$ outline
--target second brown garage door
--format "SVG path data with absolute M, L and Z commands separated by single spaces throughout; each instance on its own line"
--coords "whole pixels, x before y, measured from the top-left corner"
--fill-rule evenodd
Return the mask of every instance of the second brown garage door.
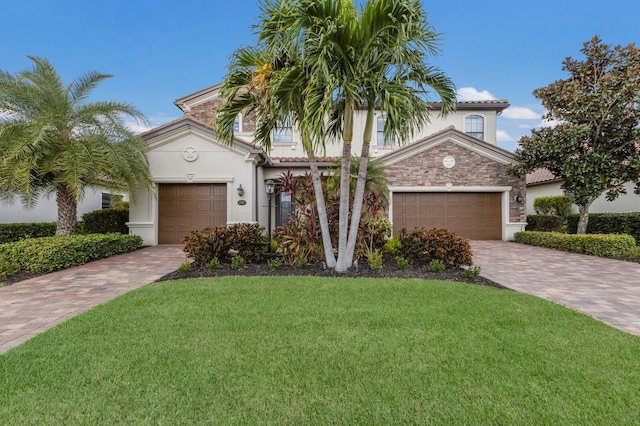
M 394 235 L 398 235 L 403 228 L 410 230 L 420 227 L 429 229 L 434 227 L 447 229 L 465 238 L 477 240 L 502 240 L 501 199 L 502 193 L 407 193 L 395 192 L 393 196 L 393 227 Z
M 192 230 L 202 229 L 208 227 L 225 226 L 227 219 L 227 197 L 226 184 L 159 184 L 159 196 L 158 240 L 159 244 L 180 244 L 187 233 Z

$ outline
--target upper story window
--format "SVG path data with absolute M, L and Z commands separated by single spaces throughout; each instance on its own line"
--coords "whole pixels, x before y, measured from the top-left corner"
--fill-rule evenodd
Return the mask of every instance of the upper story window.
M 277 128 L 273 130 L 272 139 L 272 143 L 291 143 L 293 140 L 293 131 L 291 121 L 292 120 L 288 119 L 284 122 L 278 124 Z
M 233 129 L 234 133 L 238 133 L 241 132 L 241 117 L 239 113 L 235 118 L 234 123 L 234 127 Z
M 477 115 L 471 115 L 465 118 L 465 133 L 478 139 L 484 140 L 484 117 Z
M 384 133 L 384 129 L 386 121 L 387 120 L 385 115 L 382 114 L 377 117 L 377 146 L 394 146 L 395 142 L 393 138 L 389 137 L 385 139 Z

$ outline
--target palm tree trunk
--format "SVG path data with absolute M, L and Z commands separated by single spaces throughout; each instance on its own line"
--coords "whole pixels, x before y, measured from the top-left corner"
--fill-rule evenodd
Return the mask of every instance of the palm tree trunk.
M 321 181 L 320 174 L 312 147 L 307 152 L 310 164 L 311 176 L 314 188 L 316 203 L 321 230 L 326 265 L 330 268 L 335 268 L 336 264 L 336 259 L 333 250 L 328 222 L 325 199 Z
M 353 261 L 353 257 L 357 240 L 358 233 L 363 204 L 369 158 L 370 142 L 371 144 L 374 115 L 374 109 L 368 108 L 363 138 L 363 142 L 357 178 L 352 211 L 351 216 L 351 221 L 347 245 L 347 263 L 350 267 Z
M 350 194 L 350 171 L 351 145 L 353 134 L 353 101 L 347 100 L 345 105 L 344 118 L 343 145 L 343 150 L 341 164 L 340 195 L 339 214 L 338 249 L 338 256 L 336 264 L 335 271 L 341 273 L 347 271 L 351 265 L 348 261 L 347 254 L 347 243 L 349 220 Z
M 579 205 L 579 219 L 577 229 L 577 234 L 586 234 L 588 224 L 589 216 L 589 208 L 593 201 L 589 201 L 586 205 Z
M 57 186 L 56 197 L 58 212 L 58 218 L 56 231 L 56 235 L 71 235 L 75 230 L 77 223 L 77 201 L 66 185 L 61 184 Z

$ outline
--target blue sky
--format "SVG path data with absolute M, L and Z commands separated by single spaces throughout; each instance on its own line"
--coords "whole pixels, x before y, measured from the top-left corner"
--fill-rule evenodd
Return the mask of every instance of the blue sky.
M 115 75 L 94 92 L 94 99 L 110 99 L 131 102 L 146 114 L 154 126 L 182 116 L 173 103 L 175 99 L 222 81 L 230 54 L 238 47 L 253 44 L 254 38 L 250 26 L 255 23 L 259 12 L 257 0 L 187 0 L 175 1 L 123 0 L 28 0 L 4 2 L 0 18 L 0 70 L 16 72 L 30 66 L 25 55 L 46 56 L 57 68 L 67 82 L 86 71 L 94 70 Z M 640 0 L 615 0 L 607 3 L 593 0 L 542 0 L 530 1 L 508 0 L 480 1 L 475 0 L 437 1 L 424 0 L 423 4 L 428 13 L 429 20 L 441 35 L 442 54 L 431 61 L 450 76 L 465 99 L 508 99 L 512 106 L 499 118 L 498 129 L 499 146 L 513 151 L 520 137 L 541 124 L 540 115 L 545 111 L 530 92 L 565 76 L 561 70 L 562 60 L 568 56 L 579 57 L 581 44 L 597 34 L 608 44 L 640 43 Z

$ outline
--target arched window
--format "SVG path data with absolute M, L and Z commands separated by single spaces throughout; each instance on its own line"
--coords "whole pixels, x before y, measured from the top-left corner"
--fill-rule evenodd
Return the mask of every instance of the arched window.
M 471 115 L 465 118 L 465 133 L 478 139 L 483 140 L 484 138 L 484 117 L 477 115 Z
M 382 114 L 377 117 L 377 146 L 391 146 L 395 145 L 395 141 L 390 137 L 385 140 L 384 133 L 384 129 L 386 121 L 386 116 Z

